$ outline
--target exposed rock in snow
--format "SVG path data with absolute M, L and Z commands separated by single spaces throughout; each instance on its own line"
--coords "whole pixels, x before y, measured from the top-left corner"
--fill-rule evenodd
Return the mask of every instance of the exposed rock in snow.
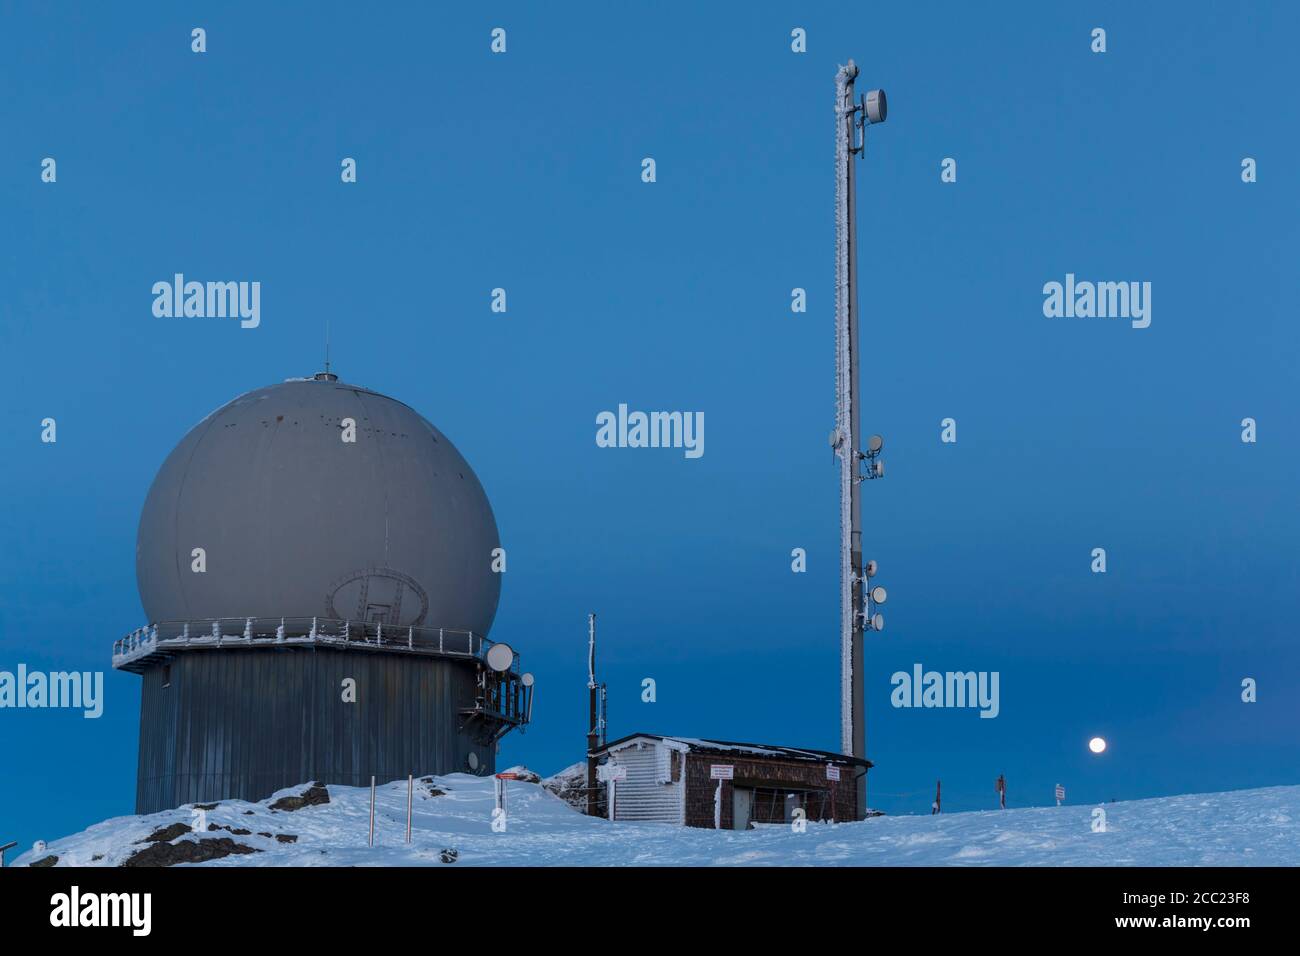
M 587 766 L 584 760 L 571 765 L 541 781 L 542 786 L 580 812 L 585 812 L 586 804 L 586 780 Z
M 144 842 L 169 842 L 186 833 L 191 832 L 192 828 L 188 825 L 181 823 L 176 823 L 169 826 L 161 828 L 156 831 L 145 838 Z
M 201 863 L 222 858 L 234 854 L 251 854 L 259 851 L 249 846 L 237 843 L 228 837 L 215 838 L 201 838 L 193 840 L 180 840 L 174 843 L 155 841 L 122 862 L 121 867 L 160 867 L 186 863 Z
M 278 799 L 270 805 L 270 810 L 295 811 L 307 806 L 315 806 L 329 803 L 329 797 L 327 789 L 319 783 L 313 783 L 300 795 L 289 795 Z

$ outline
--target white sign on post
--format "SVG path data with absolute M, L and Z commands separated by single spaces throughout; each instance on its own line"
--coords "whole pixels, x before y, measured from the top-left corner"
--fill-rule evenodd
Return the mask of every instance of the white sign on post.
M 840 780 L 840 768 L 832 764 L 827 764 L 826 769 L 826 778 L 832 781 L 836 781 Z
M 722 780 L 729 780 L 734 779 L 734 765 L 730 765 L 712 764 L 710 774 L 711 779 Z
M 598 777 L 604 781 L 611 782 L 625 780 L 627 776 L 627 767 L 622 765 L 610 764 L 606 764 L 598 767 Z

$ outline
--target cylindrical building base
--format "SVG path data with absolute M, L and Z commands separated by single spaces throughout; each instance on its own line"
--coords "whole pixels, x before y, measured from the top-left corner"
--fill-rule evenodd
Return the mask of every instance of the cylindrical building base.
M 474 661 L 368 650 L 335 650 L 316 647 L 197 650 L 178 653 L 171 661 L 149 667 L 143 674 L 136 813 L 150 813 L 191 803 L 237 798 L 256 802 L 283 788 L 318 780 L 326 784 L 367 785 L 373 774 L 381 783 L 413 774 L 490 773 L 495 770 L 495 745 L 474 737 L 472 724 L 462 729 L 461 709 L 473 707 L 476 690 Z

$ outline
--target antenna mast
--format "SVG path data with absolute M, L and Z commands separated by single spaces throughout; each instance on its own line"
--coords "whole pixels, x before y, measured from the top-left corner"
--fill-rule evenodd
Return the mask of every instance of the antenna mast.
M 869 454 L 861 451 L 859 403 L 859 358 L 855 159 L 864 152 L 866 125 L 885 121 L 886 103 L 883 91 L 874 90 L 854 103 L 854 84 L 859 72 L 852 59 L 837 72 L 836 85 L 836 428 L 831 440 L 840 464 L 841 580 L 841 752 L 865 759 L 864 631 L 884 624 L 878 615 L 873 619 L 867 615 L 866 575 L 863 568 L 860 484 L 864 479 L 883 476 L 883 465 L 876 460 L 881 443 L 873 437 Z M 865 770 L 858 770 L 857 819 L 865 818 L 866 800 Z
M 597 760 L 595 753 L 605 742 L 604 726 L 605 722 L 604 709 L 605 686 L 597 683 L 595 675 L 595 654 L 596 650 L 595 627 L 596 616 L 594 612 L 589 614 L 589 651 L 588 658 L 589 728 L 587 736 L 587 814 L 595 816 L 600 815 L 597 805 L 598 799 Z

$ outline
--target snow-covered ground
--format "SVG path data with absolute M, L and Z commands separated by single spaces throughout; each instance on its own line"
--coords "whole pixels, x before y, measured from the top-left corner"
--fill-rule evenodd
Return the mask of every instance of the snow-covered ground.
M 404 845 L 406 780 L 378 787 L 374 849 L 367 846 L 369 790 L 329 785 L 329 802 L 292 811 L 269 809 L 277 798 L 306 790 L 299 786 L 261 802 L 224 801 L 206 813 L 204 839 L 225 839 L 254 850 L 209 861 L 214 866 L 442 865 L 442 849 L 456 849 L 455 866 L 512 865 L 1049 865 L 1053 866 L 1136 865 L 1300 865 L 1300 785 L 1105 804 L 1106 832 L 1093 832 L 1093 805 L 876 818 L 864 822 L 832 825 L 810 824 L 802 834 L 782 825 L 737 832 L 688 829 L 655 824 L 616 824 L 582 815 L 537 783 L 509 782 L 506 830 L 496 833 L 492 828 L 493 779 L 456 774 L 416 781 L 412 844 Z M 57 866 L 115 866 L 151 844 L 139 842 L 172 824 L 195 824 L 195 811 L 183 808 L 151 815 L 116 817 L 18 857 L 17 866 L 57 856 Z M 165 842 L 178 844 L 199 838 L 192 831 Z

